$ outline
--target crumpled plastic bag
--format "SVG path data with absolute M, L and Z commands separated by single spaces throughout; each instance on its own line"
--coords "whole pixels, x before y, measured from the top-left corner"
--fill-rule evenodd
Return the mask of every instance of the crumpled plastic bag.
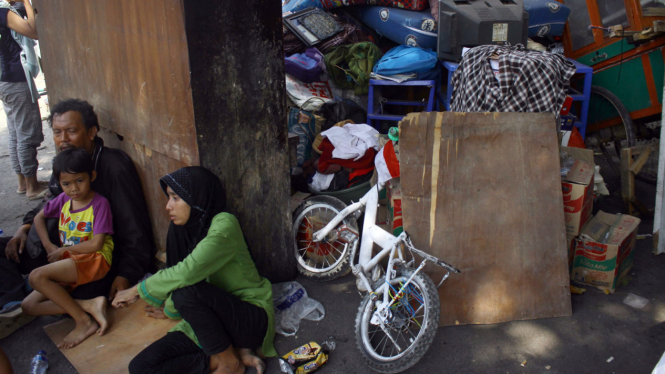
M 275 331 L 285 336 L 293 336 L 297 332 L 301 320 L 304 319 L 315 321 L 319 321 L 323 319 L 325 315 L 325 311 L 323 306 L 320 302 L 308 297 L 307 293 L 304 287 L 296 281 L 272 284 L 273 292 L 273 300 L 275 312 Z

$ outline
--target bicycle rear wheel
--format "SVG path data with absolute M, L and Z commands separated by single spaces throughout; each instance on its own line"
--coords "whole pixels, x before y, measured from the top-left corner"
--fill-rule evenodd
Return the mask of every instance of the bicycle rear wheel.
M 589 107 L 587 129 L 594 129 L 586 134 L 586 143 L 588 148 L 601 152 L 614 173 L 616 178 L 620 178 L 620 165 L 621 149 L 625 147 L 631 147 L 635 145 L 635 131 L 633 122 L 628 111 L 619 98 L 609 90 L 599 86 L 592 86 Z
M 385 330 L 380 327 L 376 313 L 377 307 L 370 295 L 366 295 L 361 304 L 357 314 L 355 330 L 356 336 L 356 342 L 366 364 L 374 370 L 383 373 L 397 373 L 407 370 L 418 362 L 428 350 L 435 336 L 438 326 L 440 315 L 440 303 L 437 289 L 430 278 L 422 272 L 417 273 L 405 291 L 400 295 L 396 297 L 403 284 L 410 278 L 415 270 L 405 267 L 399 267 L 395 278 L 391 280 L 390 295 L 389 300 L 397 299 L 389 310 L 389 314 L 385 319 Z M 383 300 L 383 294 L 378 294 L 378 301 Z
M 293 235 L 298 269 L 301 274 L 311 279 L 321 281 L 331 280 L 345 275 L 350 272 L 350 255 L 352 243 L 342 235 L 342 231 L 350 232 L 351 236 L 358 235 L 358 227 L 356 219 L 351 215 L 347 217 L 320 242 L 314 242 L 314 233 L 322 229 L 341 211 L 346 208 L 346 204 L 334 197 L 321 195 L 310 198 L 304 201 L 293 214 Z

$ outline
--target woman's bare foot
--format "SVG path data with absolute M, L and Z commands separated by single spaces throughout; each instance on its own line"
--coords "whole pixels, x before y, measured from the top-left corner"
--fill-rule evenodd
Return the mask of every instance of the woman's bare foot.
M 106 330 L 108 326 L 107 313 L 106 315 L 107 304 L 107 300 L 104 296 L 100 296 L 94 299 L 86 300 L 76 300 L 83 310 L 90 314 L 97 322 L 99 326 L 98 330 L 96 331 L 99 336 L 103 335 Z
M 79 344 L 95 332 L 99 327 L 98 323 L 93 319 L 87 316 L 87 321 L 77 322 L 75 328 L 64 338 L 62 342 L 57 345 L 61 349 L 65 349 L 72 348 Z
M 26 192 L 27 187 L 25 177 L 21 174 L 17 174 L 18 180 L 18 186 L 17 193 L 19 193 L 21 194 Z
M 34 198 L 38 196 L 47 189 L 47 186 L 41 184 L 37 179 L 36 175 L 31 177 L 25 177 L 26 189 L 26 198 Z
M 265 370 L 265 363 L 256 355 L 255 355 L 251 349 L 243 348 L 238 350 L 239 355 L 242 362 L 246 367 L 254 367 L 258 374 L 263 374 Z
M 240 360 L 234 348 L 231 345 L 228 349 L 220 353 L 210 356 L 210 373 L 217 374 L 245 374 L 246 369 L 245 365 Z

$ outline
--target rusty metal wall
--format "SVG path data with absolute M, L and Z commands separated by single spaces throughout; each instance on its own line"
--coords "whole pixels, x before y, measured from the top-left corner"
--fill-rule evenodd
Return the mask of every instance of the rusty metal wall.
M 181 0 L 148 0 L 133 2 L 102 0 L 33 0 L 38 13 L 37 21 L 44 72 L 50 104 L 69 97 L 85 99 L 93 104 L 98 115 L 106 144 L 126 151 L 134 161 L 142 181 L 152 221 L 157 248 L 164 249 L 168 219 L 164 210 L 165 199 L 158 185 L 158 178 L 180 166 L 199 165 L 199 159 L 190 82 L 189 60 Z

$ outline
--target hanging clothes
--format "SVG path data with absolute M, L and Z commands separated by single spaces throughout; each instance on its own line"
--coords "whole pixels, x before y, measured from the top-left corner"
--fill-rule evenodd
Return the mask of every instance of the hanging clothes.
M 576 71 L 575 65 L 560 54 L 528 50 L 519 44 L 513 47 L 507 46 L 488 45 L 476 47 L 466 52 L 452 79 L 453 88 L 451 110 L 455 112 L 550 112 L 558 115 L 567 95 L 570 79 Z M 498 61 L 499 69 L 496 79 L 490 64 L 491 57 Z

